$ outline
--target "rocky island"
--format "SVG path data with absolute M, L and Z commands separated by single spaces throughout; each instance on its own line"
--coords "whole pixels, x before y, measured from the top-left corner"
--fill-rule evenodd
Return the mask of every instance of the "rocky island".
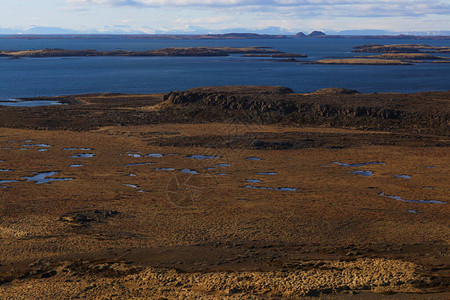
M 280 51 L 264 47 L 245 47 L 241 48 L 223 47 L 190 47 L 186 48 L 167 48 L 156 50 L 140 51 L 126 51 L 122 50 L 110 51 L 100 51 L 91 49 L 79 50 L 55 49 L 26 50 L 16 51 L 0 50 L 0 55 L 6 57 L 32 57 L 36 58 L 43 57 L 63 57 L 86 56 L 227 56 L 230 54 L 264 54 L 268 53 L 273 54 L 281 53 Z
M 369 45 L 355 46 L 353 52 L 366 53 L 381 53 L 383 54 L 373 55 L 359 56 L 351 58 L 329 58 L 316 61 L 319 64 L 331 64 L 354 65 L 410 65 L 416 63 L 422 63 L 426 62 L 431 63 L 446 63 L 450 62 L 450 57 L 446 57 L 433 55 L 435 53 L 450 53 L 450 47 L 434 47 L 423 44 L 416 45 L 406 44 L 388 45 L 370 44 Z
M 424 44 L 399 44 L 389 45 L 371 44 L 353 47 L 353 52 L 378 53 L 450 53 L 450 47 L 435 47 Z

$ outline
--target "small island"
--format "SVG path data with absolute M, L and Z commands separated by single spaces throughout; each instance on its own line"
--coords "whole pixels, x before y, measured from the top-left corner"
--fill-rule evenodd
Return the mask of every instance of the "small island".
M 75 50 L 61 49 L 50 49 L 28 50 L 16 51 L 0 50 L 0 56 L 13 58 L 24 57 L 31 57 L 35 58 L 48 57 L 71 57 L 106 56 L 228 56 L 231 54 L 278 54 L 282 52 L 280 51 L 266 47 L 243 47 L 239 48 L 227 47 L 188 47 L 184 48 L 165 48 L 156 50 L 140 51 L 127 51 L 123 50 L 109 51 L 100 51 L 92 49 Z
M 411 65 L 411 63 L 399 60 L 379 59 L 354 58 L 350 58 L 346 59 L 325 59 L 316 61 L 316 63 L 321 64 L 335 64 L 356 65 Z
M 450 53 L 450 47 L 436 47 L 424 44 L 395 44 L 391 45 L 371 44 L 366 44 L 368 45 L 355 46 L 353 52 L 373 53 Z

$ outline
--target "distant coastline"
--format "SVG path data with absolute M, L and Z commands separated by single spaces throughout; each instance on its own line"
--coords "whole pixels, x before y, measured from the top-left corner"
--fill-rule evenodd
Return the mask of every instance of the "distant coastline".
M 1 34 L 0 38 L 5 39 L 109 39 L 113 38 L 132 39 L 148 39 L 153 40 L 164 39 L 187 40 L 195 40 L 199 39 L 206 40 L 229 39 L 271 39 L 322 38 L 362 39 L 398 39 L 421 40 L 450 40 L 450 36 L 406 35 L 401 34 L 399 35 L 328 35 L 319 31 L 314 31 L 307 35 L 301 32 L 300 32 L 295 35 L 275 35 L 267 34 L 245 33 L 210 34 L 22 34 Z

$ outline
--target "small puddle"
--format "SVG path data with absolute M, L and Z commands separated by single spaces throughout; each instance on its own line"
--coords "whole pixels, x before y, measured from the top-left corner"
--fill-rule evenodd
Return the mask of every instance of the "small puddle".
M 412 203 L 431 204 L 447 204 L 446 202 L 435 200 L 410 200 L 402 199 L 402 198 L 398 196 L 395 196 L 385 195 L 383 191 L 382 193 L 378 194 L 381 196 L 386 197 L 399 201 L 407 202 Z
M 228 167 L 232 165 L 227 163 L 221 163 L 223 164 L 218 164 L 215 166 L 220 167 Z
M 28 139 L 30 140 L 25 140 L 22 142 L 29 143 L 33 141 L 34 140 Z
M 245 181 L 252 183 L 261 183 L 262 181 L 263 180 L 253 179 L 248 179 Z
M 7 169 L 0 169 L 0 172 L 9 172 L 13 170 Z
M 189 158 L 199 160 L 207 159 L 211 159 L 222 158 L 218 156 L 201 155 L 190 155 L 192 156 L 187 156 L 184 158 Z
M 125 166 L 138 166 L 143 165 L 156 164 L 153 162 L 145 162 L 141 163 L 137 163 L 125 164 Z
M 246 160 L 260 161 L 262 159 L 255 157 L 250 157 L 246 158 Z
M 37 151 L 42 152 L 48 151 L 48 149 L 40 149 Z
M 148 157 L 159 158 L 163 157 L 163 154 L 155 153 L 153 154 L 148 154 L 143 157 Z
M 20 107 L 29 107 L 44 106 L 63 105 L 61 102 L 55 101 L 42 101 L 44 100 L 38 101 L 23 101 L 15 99 L 12 99 L 8 101 L 0 101 L 0 106 Z
M 430 190 L 435 188 L 431 186 L 425 186 L 422 188 L 426 189 L 430 189 Z
M 207 170 L 214 170 L 217 168 L 213 167 L 207 167 L 203 169 Z
M 2 184 L 11 183 L 15 183 L 18 181 L 12 180 L 0 180 L 0 187 L 2 188 L 6 188 L 4 189 L 8 188 L 7 186 L 3 186 Z
M 182 169 L 181 171 L 182 173 L 191 174 L 199 174 L 199 173 L 193 170 L 187 169 Z
M 432 166 L 427 166 L 424 168 L 431 169 L 435 169 L 438 167 Z
M 386 163 L 384 162 L 370 162 L 362 163 L 350 164 L 338 162 L 333 162 L 333 164 L 335 164 L 339 165 L 343 167 L 358 167 L 370 165 L 383 165 Z
M 164 156 L 163 155 L 158 153 L 143 155 L 139 154 L 135 154 L 131 153 L 133 154 L 128 154 L 128 156 L 137 158 L 146 157 L 160 158 Z
M 91 158 L 95 156 L 95 154 L 91 153 L 87 153 L 83 154 L 76 154 L 70 157 L 73 158 Z
M 172 171 L 176 169 L 172 168 L 155 168 L 155 170 L 160 171 Z
M 226 173 L 221 173 L 217 174 L 217 176 L 225 176 L 229 174 Z
M 80 164 L 74 164 L 70 165 L 70 167 L 81 167 L 84 165 Z
M 374 175 L 373 172 L 369 171 L 349 171 L 350 174 L 354 174 L 362 176 L 372 176 Z
M 59 173 L 54 171 L 52 172 L 46 172 L 36 173 L 36 175 L 34 176 L 26 177 L 22 177 L 22 178 L 27 180 L 28 181 L 35 181 L 36 184 L 44 184 L 56 181 L 63 181 L 74 180 L 74 178 L 47 178 L 57 174 Z
M 394 175 L 394 177 L 399 178 L 408 179 L 413 178 L 409 175 Z
M 125 176 L 131 177 L 134 177 L 138 175 L 131 173 Z
M 298 190 L 295 188 L 290 188 L 286 187 L 278 188 L 260 187 L 258 187 L 247 185 L 243 187 L 245 188 L 254 189 L 270 190 L 283 191 L 292 191 L 294 192 Z
M 82 151 L 90 151 L 93 149 L 89 148 L 64 148 L 61 150 L 68 151 L 73 151 L 77 150 Z
M 409 213 L 417 214 L 421 213 L 419 211 L 415 210 L 408 210 Z
M 52 147 L 51 145 L 45 144 L 32 144 L 28 145 L 29 144 L 25 145 L 22 146 L 26 147 Z
M 136 189 L 140 187 L 138 185 L 130 184 L 124 184 L 124 186 L 133 187 L 131 188 L 136 188 Z
M 275 175 L 278 173 L 274 172 L 258 172 L 258 175 Z

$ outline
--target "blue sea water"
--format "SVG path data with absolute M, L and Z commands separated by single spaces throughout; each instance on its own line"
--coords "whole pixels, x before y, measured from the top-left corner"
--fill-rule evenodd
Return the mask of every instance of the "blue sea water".
M 310 92 L 327 87 L 342 87 L 359 90 L 361 92 L 413 92 L 450 89 L 450 63 L 437 64 L 427 63 L 413 65 L 383 66 L 320 65 L 268 61 L 260 58 L 243 58 L 239 54 L 228 57 L 93 57 L 0 59 L 0 100 L 23 97 L 42 96 L 104 92 L 137 93 L 145 93 L 166 92 L 202 86 L 235 85 L 277 85 L 290 87 L 296 92 Z M 232 47 L 261 46 L 271 47 L 285 52 L 307 54 L 309 61 L 332 57 L 349 57 L 360 54 L 350 52 L 353 46 L 372 43 L 385 44 L 424 43 L 435 46 L 450 46 L 450 40 L 354 39 L 330 38 L 326 39 L 240 40 L 151 40 L 118 38 L 72 39 L 11 39 L 0 36 L 0 50 L 19 50 L 52 48 L 75 49 L 93 49 L 107 51 L 120 49 L 140 51 L 170 47 L 228 46 Z M 438 54 L 450 58 L 449 54 Z

